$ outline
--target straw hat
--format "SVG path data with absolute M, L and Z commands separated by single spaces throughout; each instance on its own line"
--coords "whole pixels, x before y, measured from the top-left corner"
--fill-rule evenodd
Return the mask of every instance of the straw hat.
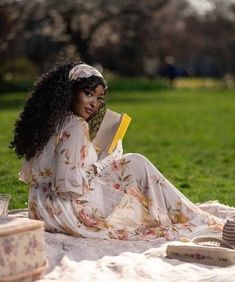
M 188 262 L 201 263 L 209 265 L 224 266 L 235 265 L 235 218 L 231 218 L 226 221 L 222 232 L 211 232 L 197 237 L 192 240 L 192 242 L 182 243 L 173 242 L 167 245 L 166 252 L 168 258 L 172 258 L 177 259 Z
M 227 220 L 224 226 L 223 231 L 222 237 L 223 241 L 224 241 L 229 244 L 233 246 L 235 249 L 235 217 L 231 217 L 233 218 Z
M 193 239 L 193 243 L 201 245 L 211 246 L 222 247 L 231 249 L 235 249 L 235 217 L 234 217 L 227 219 L 227 220 L 223 228 L 223 229 L 222 233 L 210 233 L 202 235 Z

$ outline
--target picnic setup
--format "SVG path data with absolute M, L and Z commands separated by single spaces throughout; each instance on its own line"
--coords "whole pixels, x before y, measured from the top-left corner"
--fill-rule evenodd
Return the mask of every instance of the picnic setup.
M 235 0 L 151 0 L 145 1 L 81 0 L 0 0 L 0 282 L 97 282 L 101 281 L 166 282 L 235 282 L 235 39 Z
M 235 216 L 235 209 L 214 201 L 199 205 L 203 210 L 214 214 L 223 219 L 226 223 L 222 231 L 212 232 L 198 236 L 194 233 L 195 239 L 169 242 L 162 238 L 146 241 L 133 241 L 78 238 L 69 235 L 45 232 L 41 221 L 27 219 L 27 210 L 11 210 L 8 216 L 1 217 L 0 242 L 1 265 L 0 265 L 1 281 L 95 281 L 135 281 L 219 281 L 233 281 L 235 270 L 234 230 L 235 226 L 235 220 L 225 220 Z

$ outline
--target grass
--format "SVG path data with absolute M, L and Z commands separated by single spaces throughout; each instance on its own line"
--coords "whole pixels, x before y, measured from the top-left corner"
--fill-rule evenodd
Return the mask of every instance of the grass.
M 151 89 L 147 91 L 117 91 L 109 94 L 110 98 L 108 105 L 113 110 L 126 112 L 134 118 L 124 140 L 124 151 L 141 153 L 151 160 L 166 177 L 187 196 L 194 202 L 200 202 L 216 199 L 223 203 L 235 206 L 234 190 L 235 186 L 235 96 L 232 90 L 192 89 L 161 90 L 155 91 Z M 8 149 L 8 145 L 11 140 L 14 122 L 22 107 L 25 95 L 21 93 L 13 93 L 0 96 L 0 193 L 10 193 L 12 197 L 10 208 L 20 208 L 26 205 L 28 188 L 19 182 L 17 178 L 21 163 L 12 152 Z

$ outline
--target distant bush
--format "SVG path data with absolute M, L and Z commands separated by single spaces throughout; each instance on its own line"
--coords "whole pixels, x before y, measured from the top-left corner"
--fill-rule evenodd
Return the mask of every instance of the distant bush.
M 1 93 L 16 92 L 25 92 L 32 88 L 34 81 L 14 81 L 10 80 L 12 81 L 0 81 L 0 95 Z
M 38 75 L 38 70 L 36 66 L 29 60 L 27 58 L 21 57 L 14 60 L 10 61 L 5 64 L 1 66 L 1 71 L 3 79 L 8 81 L 13 80 L 30 80 L 36 76 Z
M 108 85 L 110 90 L 113 91 L 144 91 L 159 90 L 169 88 L 167 84 L 164 80 L 156 79 L 153 80 L 145 78 L 116 78 L 108 80 Z
M 32 87 L 34 81 L 36 76 L 38 75 L 38 71 L 34 64 L 27 59 L 25 58 L 18 58 L 14 60 L 0 66 L 0 91 L 1 93 L 5 92 L 18 91 L 27 91 L 28 89 Z
M 225 76 L 225 77 L 221 79 L 211 78 L 210 77 L 206 78 L 195 77 L 187 78 L 180 78 L 176 79 L 175 84 L 175 88 L 180 89 L 212 89 L 216 90 L 221 89 L 234 89 L 235 85 L 235 78 L 232 76 Z

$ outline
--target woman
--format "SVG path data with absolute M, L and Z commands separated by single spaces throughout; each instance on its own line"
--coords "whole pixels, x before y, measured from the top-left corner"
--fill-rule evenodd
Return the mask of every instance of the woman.
M 178 239 L 186 236 L 190 237 L 197 232 L 206 232 L 211 227 L 216 226 L 219 221 L 201 210 L 190 201 L 180 192 L 144 157 L 138 154 L 122 154 L 122 143 L 118 143 L 117 147 L 111 155 L 98 159 L 97 154 L 90 140 L 94 137 L 105 111 L 105 99 L 107 87 L 104 79 L 101 73 L 91 66 L 77 62 L 70 62 L 53 68 L 38 81 L 21 114 L 16 124 L 14 139 L 11 143 L 19 157 L 25 157 L 25 162 L 20 175 L 20 180 L 30 184 L 29 199 L 29 218 L 44 220 L 46 229 L 53 232 L 63 232 L 69 234 L 91 238 L 113 238 L 129 240 L 147 240 L 162 237 L 168 240 Z

